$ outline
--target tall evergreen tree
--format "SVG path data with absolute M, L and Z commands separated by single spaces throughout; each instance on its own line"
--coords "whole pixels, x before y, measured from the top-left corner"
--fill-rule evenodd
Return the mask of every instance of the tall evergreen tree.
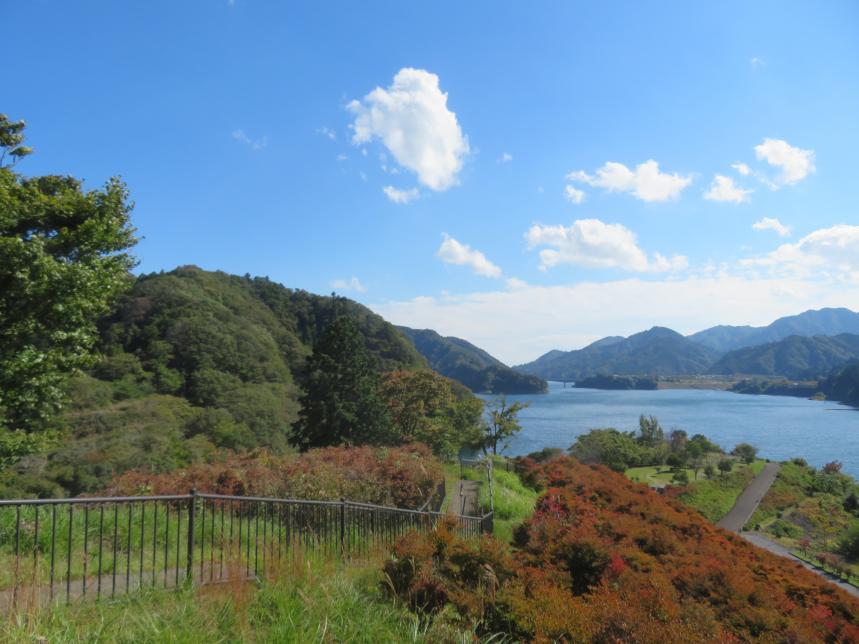
M 382 444 L 391 441 L 391 425 L 385 404 L 380 394 L 380 379 L 357 328 L 350 318 L 341 315 L 330 324 L 317 344 L 306 365 L 299 419 L 293 428 L 292 443 L 302 449 L 332 445 Z

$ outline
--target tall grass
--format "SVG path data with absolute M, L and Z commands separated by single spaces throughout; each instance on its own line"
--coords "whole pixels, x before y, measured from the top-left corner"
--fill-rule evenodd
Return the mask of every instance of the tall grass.
M 472 641 L 472 635 L 442 621 L 431 626 L 422 623 L 404 608 L 393 603 L 381 593 L 381 555 L 358 567 L 309 553 L 307 557 L 295 558 L 271 574 L 278 580 L 259 584 L 238 581 L 195 589 L 187 588 L 176 591 L 143 592 L 111 603 L 89 603 L 68 607 L 63 606 L 15 615 L 0 625 L 0 641 L 18 642 L 37 641 L 63 642 L 176 643 L 204 642 L 210 644 L 241 642 L 399 642 Z

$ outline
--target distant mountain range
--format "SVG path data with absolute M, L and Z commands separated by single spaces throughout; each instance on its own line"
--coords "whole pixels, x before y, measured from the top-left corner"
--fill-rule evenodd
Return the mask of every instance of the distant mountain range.
M 847 333 L 859 334 L 859 314 L 845 308 L 826 308 L 818 310 L 812 310 L 796 315 L 781 318 L 764 327 L 738 326 L 717 326 L 689 335 L 689 339 L 722 353 L 746 347 L 776 342 L 793 335 L 810 337 L 815 336 L 829 336 Z
M 693 341 L 670 329 L 662 327 L 655 327 L 649 330 L 624 338 L 611 337 L 602 339 L 582 349 L 567 352 L 552 351 L 530 363 L 515 367 L 519 371 L 549 380 L 572 381 L 594 375 L 633 375 L 637 374 L 660 375 L 690 375 L 702 373 L 719 358 L 719 352 Z
M 837 367 L 842 366 L 851 360 L 859 357 L 859 334 L 842 334 L 834 336 L 824 336 L 804 337 L 796 335 L 790 336 L 780 341 L 744 348 L 729 352 L 708 369 L 710 373 L 727 375 L 744 374 L 775 377 L 779 376 L 794 380 L 816 380 L 829 374 Z
M 714 374 L 780 377 L 799 380 L 824 378 L 848 362 L 859 357 L 859 314 L 844 308 L 811 311 L 779 319 L 765 327 L 735 326 L 717 326 L 685 337 L 667 328 L 658 327 L 624 338 L 613 336 L 604 338 L 582 349 L 570 351 L 552 350 L 533 362 L 515 367 L 518 371 L 550 380 L 573 381 L 596 375 L 638 375 L 665 376 Z
M 401 326 L 397 329 L 413 342 L 414 346 L 434 370 L 461 383 L 473 391 L 478 393 L 511 394 L 540 393 L 546 391 L 547 384 L 542 378 L 517 372 L 507 366 L 480 348 L 462 339 L 454 337 L 444 337 L 432 330 L 419 330 Z

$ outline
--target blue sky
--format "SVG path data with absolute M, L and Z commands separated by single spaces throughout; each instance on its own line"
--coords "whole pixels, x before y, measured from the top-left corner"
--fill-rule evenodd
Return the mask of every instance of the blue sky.
M 716 323 L 764 324 L 781 315 L 826 305 L 859 308 L 859 183 L 855 179 L 859 141 L 859 5 L 853 2 L 593 3 L 288 3 L 247 0 L 127 3 L 2 0 L 12 72 L 0 108 L 12 118 L 26 118 L 34 154 L 18 167 L 26 174 L 71 173 L 95 187 L 114 174 L 124 177 L 136 203 L 134 220 L 144 238 L 137 250 L 143 273 L 189 264 L 241 274 L 266 275 L 291 287 L 352 296 L 393 321 L 467 338 L 511 363 L 529 360 L 552 348 L 572 349 L 605 335 L 628 334 L 659 323 L 689 333 Z

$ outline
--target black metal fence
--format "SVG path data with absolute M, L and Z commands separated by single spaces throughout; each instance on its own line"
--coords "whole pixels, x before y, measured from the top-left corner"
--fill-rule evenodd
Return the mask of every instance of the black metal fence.
M 240 578 L 266 577 L 277 573 L 277 564 L 287 558 L 317 553 L 327 557 L 359 558 L 389 546 L 406 531 L 432 529 L 445 515 L 435 511 L 401 509 L 347 501 L 315 501 L 193 493 L 182 495 L 0 501 L 0 608 L 90 597 L 112 597 L 144 588 L 171 588 L 187 583 L 205 584 Z M 453 516 L 462 534 L 472 536 L 492 530 L 492 517 Z

